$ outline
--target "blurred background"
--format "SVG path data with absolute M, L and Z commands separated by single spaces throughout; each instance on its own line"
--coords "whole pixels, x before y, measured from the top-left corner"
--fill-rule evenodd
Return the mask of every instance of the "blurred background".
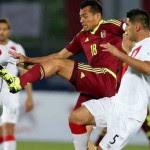
M 59 51 L 64 47 L 81 28 L 79 21 L 79 4 L 82 0 L 0 0 L 0 18 L 8 18 L 10 22 L 12 30 L 11 39 L 21 44 L 25 49 L 27 55 L 33 57 L 38 56 L 42 56 Z M 43 80 L 33 85 L 34 92 L 35 106 L 33 113 L 25 114 L 22 108 L 19 123 L 17 127 L 17 139 L 22 142 L 19 142 L 18 150 L 28 149 L 32 149 L 41 150 L 46 149 L 45 145 L 48 144 L 47 149 L 63 149 L 68 150 L 64 147 L 64 143 L 56 144 L 52 142 L 71 142 L 71 135 L 68 126 L 67 120 L 69 112 L 74 104 L 78 95 L 71 84 L 58 76 L 54 76 L 45 80 Z M 103 0 L 103 4 L 104 16 L 106 19 L 113 18 L 124 18 L 127 10 L 134 8 L 142 8 L 150 12 L 150 0 Z M 130 144 L 135 145 L 148 145 L 147 139 L 145 137 L 141 132 L 133 140 Z M 72 59 L 86 61 L 82 54 L 81 54 Z M 22 103 L 25 96 L 23 92 L 21 94 L 21 101 Z M 70 144 L 68 149 L 73 149 L 72 145 Z M 41 140 L 41 149 L 39 145 L 38 145 Z M 141 146 L 137 146 L 138 148 Z

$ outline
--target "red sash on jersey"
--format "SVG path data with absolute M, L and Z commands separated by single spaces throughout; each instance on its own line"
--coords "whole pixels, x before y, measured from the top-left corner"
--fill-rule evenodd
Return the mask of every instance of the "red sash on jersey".
M 137 55 L 140 50 L 142 46 L 137 47 L 135 50 L 132 51 L 131 57 L 133 57 L 133 58 Z M 121 79 L 127 70 L 128 69 L 128 65 L 126 64 L 125 64 L 122 70 L 122 75 Z

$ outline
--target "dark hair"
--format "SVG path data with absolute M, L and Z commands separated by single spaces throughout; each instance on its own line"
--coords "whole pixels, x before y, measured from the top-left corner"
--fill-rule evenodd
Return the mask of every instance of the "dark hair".
M 138 9 L 133 9 L 128 12 L 127 13 L 127 18 L 129 18 L 129 19 L 132 23 L 139 22 L 141 23 L 144 29 L 150 29 L 150 19 L 149 14 L 145 11 Z
M 97 12 L 102 14 L 102 8 L 100 0 L 83 0 L 80 4 L 80 8 L 83 9 L 85 7 L 90 6 L 92 11 L 95 13 L 97 13 Z
M 0 23 L 4 23 L 7 24 L 9 30 L 11 28 L 10 25 L 9 21 L 8 20 L 4 18 L 0 18 Z

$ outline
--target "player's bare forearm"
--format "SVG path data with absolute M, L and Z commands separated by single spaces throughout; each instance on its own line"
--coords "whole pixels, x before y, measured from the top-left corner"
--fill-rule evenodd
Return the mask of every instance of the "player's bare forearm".
M 109 43 L 105 44 L 102 44 L 101 46 L 106 49 L 103 50 L 106 51 L 110 52 L 110 53 L 118 58 L 133 68 L 137 70 L 142 73 L 149 75 L 150 75 L 150 61 L 142 61 L 131 57 L 118 50 L 117 48 Z
M 117 57 L 124 62 L 133 68 L 137 70 L 142 73 L 149 75 L 150 75 L 150 61 L 142 61 L 129 56 L 119 51 L 116 57 Z
M 48 61 L 52 59 L 60 59 L 58 58 L 63 59 L 68 58 L 73 55 L 71 52 L 70 52 L 65 48 L 60 51 L 56 53 L 41 57 L 34 57 L 36 58 L 27 57 L 25 61 L 26 63 L 30 63 L 34 64 L 43 62 Z

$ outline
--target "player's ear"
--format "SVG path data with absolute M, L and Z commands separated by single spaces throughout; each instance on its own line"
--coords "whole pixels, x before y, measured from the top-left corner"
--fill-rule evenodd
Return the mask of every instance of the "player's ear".
M 141 24 L 140 23 L 136 23 L 135 28 L 138 33 L 141 29 Z
M 97 18 L 101 20 L 102 18 L 101 14 L 99 13 L 97 13 Z

